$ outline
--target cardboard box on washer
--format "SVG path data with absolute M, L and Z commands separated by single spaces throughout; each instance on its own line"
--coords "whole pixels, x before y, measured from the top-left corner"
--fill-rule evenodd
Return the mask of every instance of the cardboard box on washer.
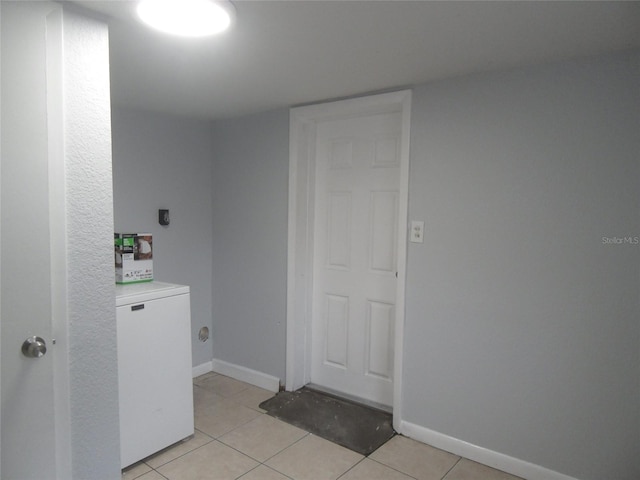
M 114 233 L 115 262 L 115 276 L 117 284 L 135 283 L 153 281 L 153 245 L 152 234 L 146 233 Z

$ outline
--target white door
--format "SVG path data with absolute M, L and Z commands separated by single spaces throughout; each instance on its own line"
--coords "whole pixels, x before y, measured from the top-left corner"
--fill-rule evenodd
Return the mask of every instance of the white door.
M 55 91 L 56 79 L 52 78 L 54 71 L 60 74 L 60 63 L 55 63 L 61 46 L 61 6 L 44 2 L 3 2 L 1 6 L 1 202 L 1 318 L 0 328 L 1 378 L 1 479 L 56 479 L 60 468 L 56 447 L 56 399 L 54 385 L 54 370 L 61 343 L 53 344 L 52 316 L 61 297 L 51 293 L 65 277 L 52 276 L 52 262 L 60 253 L 56 239 L 61 227 L 49 218 L 61 205 L 53 204 L 58 195 L 49 186 L 60 173 L 53 160 L 60 137 L 55 137 L 54 130 L 61 128 L 55 115 L 61 113 L 53 106 L 59 99 L 47 98 L 47 91 Z M 26 338 L 39 336 L 46 344 L 46 354 L 40 358 L 26 357 L 21 348 Z
M 395 318 L 397 283 L 397 252 L 400 175 L 401 113 L 384 113 L 374 115 L 318 122 L 316 136 L 316 168 L 313 273 L 311 383 L 390 407 L 393 402 L 393 374 Z

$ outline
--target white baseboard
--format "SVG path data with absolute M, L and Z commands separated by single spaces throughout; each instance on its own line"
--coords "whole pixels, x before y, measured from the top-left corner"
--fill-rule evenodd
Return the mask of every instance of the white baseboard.
M 466 442 L 409 422 L 401 420 L 399 433 L 418 441 L 477 462 L 529 480 L 578 480 L 574 478 L 537 465 L 490 450 Z
M 192 368 L 192 378 L 195 378 L 201 375 L 203 375 L 212 371 L 213 371 L 213 365 L 211 361 L 198 365 L 193 367 Z
M 250 384 L 273 392 L 278 392 L 280 385 L 280 379 L 276 377 L 238 365 L 216 359 L 213 359 L 211 363 L 212 365 L 212 371 Z

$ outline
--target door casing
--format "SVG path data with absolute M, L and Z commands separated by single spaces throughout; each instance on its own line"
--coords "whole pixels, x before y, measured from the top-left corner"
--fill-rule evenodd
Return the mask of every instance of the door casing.
M 288 215 L 287 321 L 286 390 L 293 391 L 310 382 L 311 352 L 311 325 L 314 221 L 315 177 L 315 130 L 318 122 L 350 117 L 392 112 L 401 112 L 402 120 L 400 167 L 400 184 L 397 249 L 397 260 L 398 272 L 394 351 L 393 424 L 398 432 L 402 416 L 402 385 L 405 302 L 409 173 L 410 124 L 411 112 L 411 90 L 393 92 L 294 108 L 290 112 L 289 210 Z

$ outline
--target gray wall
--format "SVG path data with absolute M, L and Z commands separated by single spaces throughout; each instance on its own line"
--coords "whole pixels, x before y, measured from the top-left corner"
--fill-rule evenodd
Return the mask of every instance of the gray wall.
M 288 110 L 283 110 L 230 121 L 218 122 L 213 125 L 213 156 L 214 170 L 212 188 L 214 193 L 213 204 L 213 357 L 285 379 L 286 308 L 288 151 Z
M 212 327 L 211 294 L 212 261 L 211 192 L 211 161 L 210 122 L 177 118 L 118 108 L 114 108 L 112 114 L 115 230 L 122 233 L 145 231 L 152 233 L 154 241 L 154 278 L 159 281 L 189 285 L 191 290 L 193 366 L 210 361 L 212 354 L 212 341 L 204 343 L 198 340 L 198 331 L 202 326 Z M 158 223 L 158 211 L 161 207 L 170 209 L 171 224 L 165 228 Z
M 150 231 L 154 236 L 154 277 L 158 280 L 191 285 L 193 365 L 199 365 L 213 358 L 240 365 L 284 379 L 285 366 L 288 152 L 288 110 L 233 120 L 213 123 L 114 107 L 112 114 L 115 229 L 119 232 Z M 157 224 L 158 208 L 170 208 L 172 224 L 166 228 Z M 206 343 L 198 342 L 197 335 L 202 325 L 211 328 L 211 340 Z
M 410 218 L 426 220 L 424 245 L 409 245 L 404 376 L 404 419 L 447 435 L 582 479 L 640 479 L 640 357 L 639 286 L 640 245 L 603 243 L 603 237 L 640 237 L 640 136 L 640 54 L 502 73 L 494 73 L 421 86 L 414 91 L 411 145 Z

